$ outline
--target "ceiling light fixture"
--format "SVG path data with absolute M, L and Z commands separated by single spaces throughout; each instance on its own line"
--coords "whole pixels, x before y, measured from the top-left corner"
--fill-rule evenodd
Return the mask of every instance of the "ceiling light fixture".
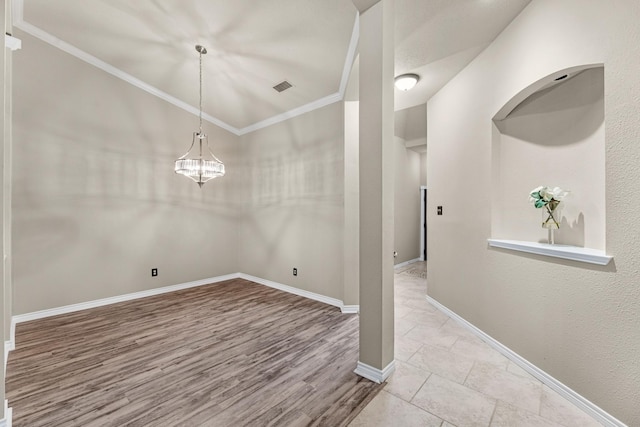
M 395 84 L 396 88 L 403 91 L 407 91 L 413 88 L 418 82 L 420 77 L 416 74 L 403 74 L 395 77 Z
M 212 152 L 209 147 L 208 136 L 202 132 L 202 55 L 207 53 L 206 47 L 197 44 L 195 48 L 199 55 L 199 75 L 200 79 L 199 106 L 199 128 L 198 132 L 193 132 L 192 144 L 187 152 L 175 162 L 175 172 L 185 176 L 193 180 L 201 187 L 210 179 L 225 176 L 225 166 Z M 197 140 L 197 154 L 189 156 L 189 155 L 196 145 Z M 207 147 L 203 147 L 203 140 L 205 145 Z

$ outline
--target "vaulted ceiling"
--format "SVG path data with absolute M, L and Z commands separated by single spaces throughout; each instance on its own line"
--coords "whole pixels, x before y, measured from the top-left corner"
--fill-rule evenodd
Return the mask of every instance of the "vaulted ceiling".
M 195 44 L 203 44 L 209 52 L 203 58 L 203 107 L 206 119 L 237 134 L 242 134 L 292 116 L 343 99 L 357 49 L 358 29 L 357 10 L 351 0 L 47 0 L 12 0 L 14 26 L 196 114 L 198 110 L 198 55 Z M 421 75 L 420 83 L 410 92 L 396 92 L 396 111 L 423 104 L 491 42 L 531 0 L 395 0 L 396 8 L 396 74 L 411 72 Z M 292 84 L 291 88 L 279 93 L 272 87 L 285 80 Z

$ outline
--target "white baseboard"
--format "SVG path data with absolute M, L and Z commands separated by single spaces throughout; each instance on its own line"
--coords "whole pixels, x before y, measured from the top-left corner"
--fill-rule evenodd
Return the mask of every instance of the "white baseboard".
M 12 338 L 12 340 L 6 341 L 4 343 L 4 373 L 6 379 L 6 371 L 9 352 L 15 349 L 15 342 Z
M 275 282 L 242 273 L 234 273 L 228 275 L 220 276 L 138 292 L 55 308 L 13 316 L 11 323 L 10 340 L 5 342 L 5 371 L 9 351 L 15 350 L 15 326 L 19 323 L 78 311 L 141 298 L 153 296 L 199 286 L 240 278 L 264 285 L 273 288 L 317 301 L 340 308 L 342 313 L 349 314 L 359 313 L 359 305 L 344 305 L 343 301 Z
M 432 298 L 427 296 L 427 301 L 435 307 L 456 321 L 465 328 L 537 379 L 552 389 L 603 425 L 609 427 L 627 427 L 625 424 L 553 377 L 496 340 L 466 320 Z
M 341 312 L 345 314 L 359 314 L 359 305 L 342 305 L 341 308 Z
M 317 301 L 340 308 L 341 312 L 345 314 L 359 314 L 359 305 L 344 305 L 343 301 L 264 279 L 241 273 L 232 274 L 210 278 L 138 292 L 55 308 L 13 316 L 11 321 L 10 340 L 4 342 L 4 373 L 6 379 L 6 371 L 9 352 L 15 349 L 15 329 L 17 323 L 40 319 L 44 318 L 112 304 L 127 301 L 163 294 L 189 288 L 240 278 L 293 294 Z M 1 419 L 0 427 L 4 427 Z
M 391 361 L 385 368 L 381 370 L 370 366 L 362 362 L 358 361 L 357 366 L 354 372 L 358 375 L 370 380 L 374 382 L 379 384 L 383 382 L 392 374 L 395 369 L 395 361 Z
M 336 299 L 290 286 L 257 277 L 242 273 L 238 273 L 238 277 L 247 280 L 264 285 L 269 287 L 317 301 L 340 308 L 342 310 L 344 306 L 343 301 Z
M 10 328 L 10 335 L 9 340 L 4 342 L 4 374 L 6 379 L 6 371 L 9 353 L 10 351 L 15 350 L 15 331 L 16 321 L 12 317 Z
M 421 258 L 416 258 L 411 260 L 397 264 L 394 265 L 394 269 L 400 268 L 414 263 L 417 262 L 421 261 Z
M 8 406 L 8 400 L 5 399 L 4 404 L 4 413 L 5 415 L 3 419 L 0 419 L 0 427 L 11 427 L 12 425 L 12 410 L 13 409 Z
M 234 279 L 239 277 L 238 273 L 204 279 L 158 288 L 117 296 L 75 304 L 24 314 L 13 316 L 12 320 L 12 324 L 24 322 L 78 311 L 137 299 L 176 291 L 193 287 L 201 286 L 222 281 Z
M 127 294 L 91 301 L 54 308 L 35 312 L 12 316 L 10 334 L 10 340 L 5 342 L 5 348 L 4 371 L 6 377 L 6 371 L 8 356 L 9 352 L 15 349 L 15 328 L 17 323 L 40 319 L 53 316 L 70 313 L 92 308 L 158 295 L 185 289 L 224 281 L 239 278 L 239 273 L 198 280 L 184 283 Z

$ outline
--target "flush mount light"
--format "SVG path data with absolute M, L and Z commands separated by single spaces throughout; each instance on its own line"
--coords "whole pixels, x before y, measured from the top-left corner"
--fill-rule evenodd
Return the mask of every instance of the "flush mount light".
M 395 77 L 395 84 L 396 88 L 403 91 L 407 91 L 411 89 L 416 85 L 419 80 L 419 76 L 416 74 L 404 74 L 399 76 Z
M 207 53 L 206 47 L 196 44 L 195 48 L 199 55 L 199 84 L 200 88 L 199 97 L 199 130 L 193 133 L 193 137 L 191 145 L 188 152 L 175 161 L 175 165 L 174 169 L 176 173 L 183 175 L 193 180 L 201 187 L 206 182 L 211 179 L 224 176 L 225 174 L 225 165 L 210 151 L 207 135 L 203 133 L 202 128 L 202 55 Z

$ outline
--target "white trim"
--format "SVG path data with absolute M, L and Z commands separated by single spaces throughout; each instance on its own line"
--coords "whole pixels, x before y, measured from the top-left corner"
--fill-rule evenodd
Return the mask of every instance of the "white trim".
M 0 427 L 11 427 L 12 425 L 12 408 L 8 406 L 8 400 L 4 399 L 4 411 L 5 417 L 2 419 L 0 419 Z
M 494 239 L 488 239 L 489 246 L 499 248 L 558 258 L 600 265 L 607 265 L 613 258 L 613 256 L 608 256 L 604 251 L 588 248 L 565 245 L 554 244 L 554 245 L 543 243 L 524 241 Z
M 8 358 L 10 351 L 15 350 L 15 326 L 16 326 L 14 318 L 12 316 L 10 327 L 10 336 L 8 340 L 4 342 L 4 373 L 6 379 L 6 373 Z
M 243 135 L 287 120 L 315 110 L 342 100 L 342 95 L 339 93 L 335 93 L 330 95 L 293 109 L 281 114 L 271 117 L 248 126 L 238 130 L 237 131 L 236 135 Z
M 15 342 L 11 340 L 7 340 L 9 341 L 4 341 L 4 374 L 6 379 L 6 373 L 8 358 L 10 351 L 15 350 Z
M 342 305 L 341 308 L 341 312 L 344 314 L 359 314 L 359 305 Z
M 133 76 L 107 63 L 72 45 L 59 39 L 54 36 L 35 26 L 24 21 L 15 22 L 14 26 L 39 39 L 75 57 L 100 69 L 144 91 L 165 101 L 194 115 L 199 115 L 199 109 Z M 239 130 L 232 126 L 208 114 L 203 112 L 202 118 L 217 126 L 237 135 L 239 135 Z
M 356 374 L 372 381 L 379 384 L 383 382 L 394 372 L 395 368 L 395 360 L 392 360 L 384 369 L 380 370 L 364 363 L 359 361 L 357 362 L 357 366 L 353 373 L 357 373 Z
M 359 39 L 360 29 L 359 23 L 360 15 L 358 12 L 356 15 L 349 46 L 343 69 L 343 71 L 339 89 L 339 92 L 342 99 L 344 96 L 346 89 L 356 56 L 356 53 Z
M 5 47 L 8 48 L 13 51 L 21 49 L 22 45 L 21 40 L 17 38 L 7 34 L 5 34 Z
M 81 303 L 29 313 L 13 316 L 12 323 L 19 323 L 83 310 L 146 297 L 153 296 L 175 291 L 224 281 L 234 279 L 239 277 L 238 273 L 204 279 L 143 291 L 117 296 Z
M 344 306 L 343 302 L 340 300 L 304 290 L 279 283 L 242 273 L 238 273 L 238 277 L 247 280 L 264 285 L 269 287 L 300 296 L 317 301 L 340 308 L 341 310 Z
M 397 264 L 394 265 L 394 269 L 396 269 L 412 264 L 417 262 L 422 261 L 421 258 L 417 258 Z
M 117 296 L 70 305 L 13 316 L 11 324 L 11 340 L 5 342 L 5 352 L 9 345 L 11 350 L 15 350 L 15 325 L 19 323 L 94 308 L 116 303 L 148 297 L 176 291 L 194 287 L 202 286 L 238 278 L 244 279 L 276 289 L 317 301 L 340 308 L 343 313 L 358 313 L 359 305 L 346 305 L 340 300 L 286 285 L 242 273 L 231 274 L 199 280 Z
M 5 378 L 9 352 L 15 349 L 15 332 L 16 324 L 23 322 L 94 308 L 116 303 L 138 299 L 176 291 L 189 288 L 211 284 L 238 278 L 245 279 L 266 286 L 340 308 L 342 314 L 359 314 L 359 305 L 344 305 L 343 301 L 322 295 L 242 273 L 233 273 L 233 274 L 198 280 L 190 282 L 112 297 L 45 310 L 13 316 L 11 320 L 10 340 L 4 342 L 4 368 Z M 4 427 L 2 425 L 0 419 L 0 427 Z
M 24 4 L 23 0 L 13 0 L 13 25 L 31 35 L 65 52 L 161 99 L 196 116 L 200 114 L 199 109 L 133 76 L 48 33 L 40 28 L 25 21 L 23 12 Z M 230 125 L 206 113 L 202 112 L 202 118 L 209 122 L 238 136 L 252 132 L 343 100 L 350 73 L 355 59 L 359 35 L 359 14 L 356 14 L 355 20 L 338 91 L 335 93 L 280 114 L 271 117 L 240 129 Z
M 425 254 L 426 242 L 425 238 L 426 234 L 424 231 L 423 227 L 426 227 L 426 217 L 427 213 L 425 208 L 425 204 L 423 199 L 426 195 L 427 187 L 425 186 L 420 186 L 420 208 L 421 212 L 420 217 L 420 223 L 419 228 L 421 232 L 420 235 L 420 261 L 425 261 Z
M 627 427 L 625 424 L 576 392 L 507 347 L 429 296 L 426 296 L 427 301 L 445 314 L 452 318 L 465 328 L 533 376 L 592 417 L 597 421 L 607 427 Z

